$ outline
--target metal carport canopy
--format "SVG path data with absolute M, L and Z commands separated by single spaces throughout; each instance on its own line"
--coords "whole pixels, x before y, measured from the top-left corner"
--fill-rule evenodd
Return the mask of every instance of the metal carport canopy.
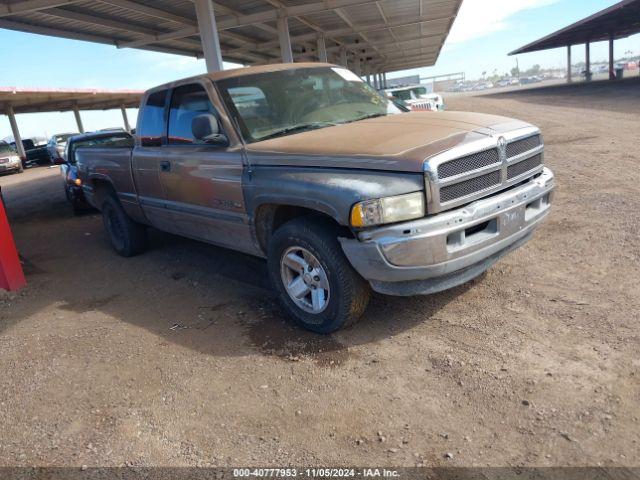
M 513 55 L 575 45 L 586 44 L 592 42 L 620 39 L 640 32 L 640 0 L 625 0 L 580 21 L 509 53 Z
M 108 44 L 121 48 L 136 48 L 206 58 L 209 70 L 220 67 L 219 54 L 227 61 L 250 65 L 296 60 L 314 60 L 325 55 L 329 61 L 344 64 L 346 58 L 357 71 L 362 65 L 362 72 L 380 72 L 431 65 L 435 63 L 463 0 L 215 0 L 127 0 L 0 0 L 0 28 Z M 207 43 L 203 47 L 200 34 L 201 27 Z M 218 37 L 220 47 L 212 47 Z M 291 56 L 285 54 L 290 44 Z M 215 53 L 204 54 L 213 48 Z
M 81 110 L 101 110 L 138 107 L 144 91 L 131 90 L 68 89 L 40 89 L 9 87 L 0 87 L 0 113 L 6 112 L 10 107 L 15 114 Z
M 83 133 L 84 129 L 80 110 L 97 110 L 120 109 L 122 114 L 125 130 L 131 130 L 126 109 L 139 106 L 144 91 L 133 90 L 66 89 L 42 89 L 7 87 L 0 87 L 0 114 L 7 114 L 19 154 L 22 158 L 26 157 L 17 121 L 16 114 L 67 111 L 73 111 L 78 127 L 78 131 Z

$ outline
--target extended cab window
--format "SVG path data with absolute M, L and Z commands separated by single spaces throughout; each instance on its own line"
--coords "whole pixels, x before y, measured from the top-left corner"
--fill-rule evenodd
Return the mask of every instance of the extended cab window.
M 168 140 L 168 144 L 205 144 L 205 142 L 195 139 L 192 132 L 192 122 L 195 117 L 201 114 L 208 113 L 216 115 L 216 111 L 211 102 L 207 93 L 201 85 L 197 84 L 192 84 L 179 87 L 174 90 L 171 102 L 169 117 Z
M 142 110 L 139 126 L 139 133 L 142 146 L 160 146 L 164 129 L 164 110 L 167 92 L 165 89 L 164 91 L 155 92 L 149 95 L 145 105 Z

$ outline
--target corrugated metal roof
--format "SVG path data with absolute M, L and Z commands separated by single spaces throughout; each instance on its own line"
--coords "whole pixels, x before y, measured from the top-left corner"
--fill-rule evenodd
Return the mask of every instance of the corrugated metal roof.
M 592 42 L 623 38 L 640 32 L 640 0 L 624 0 L 595 14 L 510 53 L 512 55 Z
M 277 63 L 281 59 L 275 19 L 280 15 L 288 16 L 295 61 L 315 60 L 317 53 L 317 36 L 323 34 L 326 38 L 326 45 L 330 61 L 338 62 L 340 47 L 346 47 L 351 61 L 357 57 L 375 71 L 388 71 L 434 64 L 463 0 L 215 0 L 214 5 L 223 55 L 226 60 L 251 65 Z M 0 28 L 109 44 L 122 48 L 138 48 L 190 56 L 203 57 L 194 4 L 188 0 L 6 0 L 0 4 Z
M 0 87 L 0 112 L 5 112 L 10 105 L 16 113 L 26 113 L 60 111 L 71 110 L 76 107 L 81 110 L 102 110 L 119 108 L 123 106 L 129 108 L 138 107 L 144 91 L 132 90 L 73 89 L 41 89 L 10 87 Z

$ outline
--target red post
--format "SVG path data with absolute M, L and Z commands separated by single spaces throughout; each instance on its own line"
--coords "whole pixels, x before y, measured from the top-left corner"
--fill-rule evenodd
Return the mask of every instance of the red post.
M 8 220 L 2 200 L 0 200 L 0 289 L 15 291 L 25 286 L 26 282 L 19 259 L 12 233 L 10 229 Z

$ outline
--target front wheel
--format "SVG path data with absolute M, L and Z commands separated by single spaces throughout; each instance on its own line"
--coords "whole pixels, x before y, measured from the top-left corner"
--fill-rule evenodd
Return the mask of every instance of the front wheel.
M 370 292 L 367 282 L 358 275 L 345 257 L 338 241 L 338 230 L 329 222 L 309 217 L 305 217 L 288 222 L 276 231 L 270 240 L 268 256 L 269 273 L 284 309 L 291 318 L 306 329 L 319 333 L 327 334 L 355 323 L 363 314 L 368 304 Z
M 142 253 L 146 248 L 146 227 L 135 222 L 127 215 L 120 203 L 114 196 L 110 195 L 105 200 L 102 207 L 102 211 L 104 226 L 113 249 L 122 256 L 127 257 L 133 256 Z

